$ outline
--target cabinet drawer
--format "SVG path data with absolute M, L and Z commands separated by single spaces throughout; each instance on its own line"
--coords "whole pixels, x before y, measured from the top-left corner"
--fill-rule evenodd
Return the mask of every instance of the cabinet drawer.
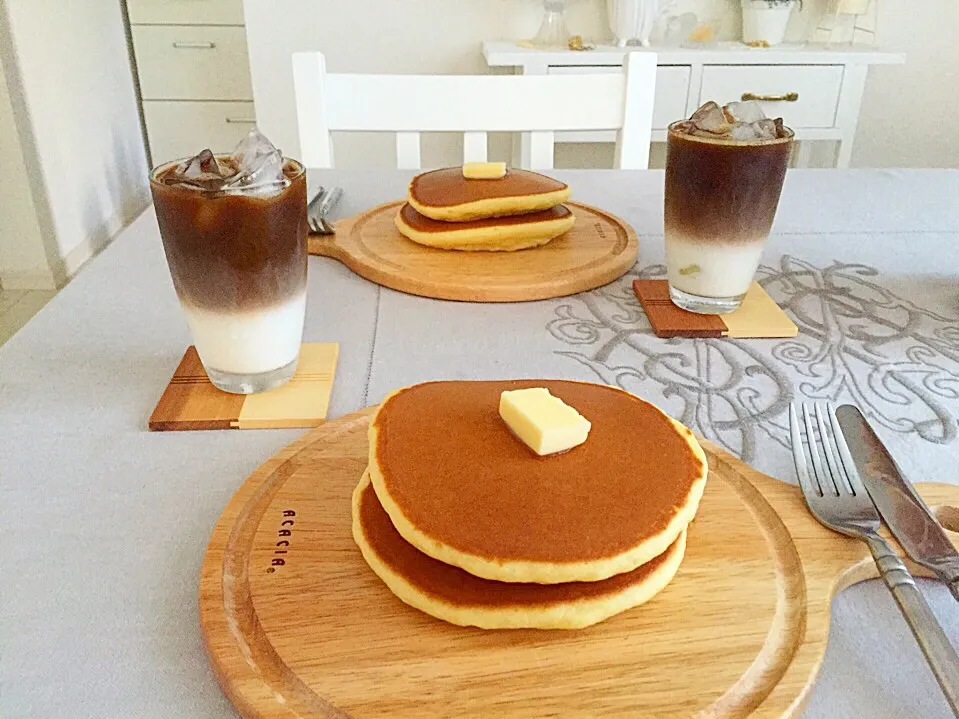
M 659 66 L 657 70 L 652 125 L 653 129 L 663 130 L 672 122 L 685 117 L 691 70 L 689 66 Z M 622 66 L 618 65 L 609 66 L 550 66 L 547 74 L 592 74 L 622 71 Z
M 195 25 L 244 25 L 243 0 L 127 0 L 129 19 L 132 24 L 172 24 Z
M 153 163 L 158 164 L 170 160 L 192 155 L 207 147 L 218 153 L 230 152 L 236 144 L 255 124 L 254 106 L 253 102 L 195 102 L 143 101 L 143 109 Z
M 244 27 L 133 26 L 132 31 L 142 98 L 146 100 L 252 100 L 252 91 Z
M 704 68 L 700 104 L 712 99 L 721 104 L 741 100 L 744 92 L 762 96 L 783 97 L 792 93 L 798 96 L 794 101 L 781 100 L 761 102 L 766 113 L 770 117 L 783 117 L 786 125 L 795 128 L 827 128 L 834 127 L 843 74 L 843 65 L 809 66 L 782 65 L 778 66 L 708 66 Z

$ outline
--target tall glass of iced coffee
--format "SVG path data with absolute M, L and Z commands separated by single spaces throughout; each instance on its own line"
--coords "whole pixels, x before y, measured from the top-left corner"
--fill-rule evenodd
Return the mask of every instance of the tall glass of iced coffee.
M 306 299 L 307 255 L 306 177 L 302 164 L 284 157 L 255 129 L 231 155 L 215 155 L 207 150 L 192 158 L 163 164 L 152 171 L 150 178 L 157 219 L 173 283 L 191 331 L 196 350 L 212 384 L 230 393 L 249 394 L 276 388 L 288 381 L 295 372 L 302 339 Z
M 767 119 L 758 103 L 732 103 L 722 108 L 712 101 L 699 109 L 690 119 L 673 123 L 668 129 L 665 192 L 665 246 L 670 297 L 675 305 L 698 314 L 724 314 L 738 309 L 754 277 L 775 215 L 791 150 L 794 133 L 779 120 Z

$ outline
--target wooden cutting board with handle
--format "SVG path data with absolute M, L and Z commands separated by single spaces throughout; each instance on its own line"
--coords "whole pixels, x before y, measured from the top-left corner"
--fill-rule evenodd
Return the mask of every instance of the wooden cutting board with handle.
M 351 536 L 350 496 L 367 462 L 368 410 L 320 426 L 269 460 L 242 485 L 215 526 L 202 569 L 199 597 L 202 633 L 222 687 L 243 717 L 542 717 L 549 716 L 712 717 L 790 717 L 799 715 L 825 651 L 831 598 L 846 586 L 877 575 L 865 544 L 827 531 L 809 515 L 797 488 L 759 473 L 708 443 L 710 476 L 697 518 L 689 529 L 687 556 L 672 583 L 649 603 L 581 631 L 512 630 L 488 631 L 452 626 L 410 608 L 392 595 L 365 563 Z M 918 489 L 950 531 L 958 530 L 959 486 L 926 483 Z
M 385 204 L 336 223 L 336 235 L 313 235 L 309 236 L 309 253 L 338 259 L 359 275 L 373 282 L 407 293 L 439 299 L 481 302 L 509 302 L 538 300 L 569 295 L 603 286 L 620 277 L 635 264 L 638 253 L 638 240 L 632 228 L 617 217 L 596 208 L 573 202 L 566 203 L 576 217 L 576 223 L 571 230 L 543 246 L 514 252 L 466 252 L 433 248 L 417 244 L 403 237 L 394 226 L 394 218 L 404 202 L 400 201 Z

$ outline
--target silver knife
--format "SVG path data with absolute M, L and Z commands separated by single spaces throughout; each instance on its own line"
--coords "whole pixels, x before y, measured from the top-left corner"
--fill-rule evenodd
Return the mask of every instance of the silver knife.
M 948 586 L 954 597 L 959 601 L 959 554 L 929 509 L 910 484 L 904 479 L 895 462 L 858 408 L 850 404 L 836 408 L 836 416 L 858 472 L 869 494 L 892 533 L 912 560 L 929 569 Z

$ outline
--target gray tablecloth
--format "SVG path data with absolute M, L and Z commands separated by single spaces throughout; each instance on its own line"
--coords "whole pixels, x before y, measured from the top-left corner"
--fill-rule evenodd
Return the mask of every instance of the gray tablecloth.
M 557 171 L 574 189 L 574 198 L 606 208 L 632 223 L 640 237 L 640 261 L 630 275 L 606 288 L 568 298 L 533 303 L 488 305 L 443 302 L 408 296 L 370 284 L 331 259 L 311 258 L 306 341 L 339 341 L 342 352 L 330 409 L 333 418 L 377 401 L 397 386 L 438 378 L 560 377 L 615 383 L 648 399 L 765 472 L 793 482 L 784 411 L 791 400 L 815 398 L 855 402 L 866 410 L 911 478 L 958 483 L 957 420 L 959 406 L 959 179 L 957 171 L 791 171 L 761 272 L 761 282 L 801 327 L 796 340 L 657 340 L 629 289 L 631 278 L 663 276 L 661 172 Z M 190 339 L 167 273 L 153 213 L 148 210 L 0 351 L 0 710 L 7 717 L 225 717 L 234 715 L 208 667 L 197 626 L 197 575 L 211 527 L 235 490 L 259 463 L 299 435 L 299 430 L 148 433 L 145 422 Z M 948 708 L 886 590 L 876 581 L 849 589 L 837 599 L 827 654 L 806 717 L 949 717 Z M 345 186 L 341 216 L 402 195 L 409 173 L 314 173 L 310 181 Z M 951 637 L 959 637 L 959 608 L 939 585 L 923 581 L 923 589 Z

